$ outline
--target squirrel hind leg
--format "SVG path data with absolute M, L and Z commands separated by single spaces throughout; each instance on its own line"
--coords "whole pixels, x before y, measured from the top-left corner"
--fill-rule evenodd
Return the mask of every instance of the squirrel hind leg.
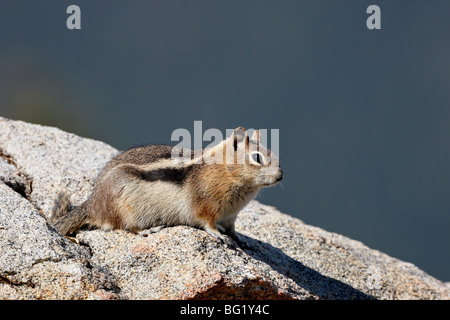
M 137 232 L 137 234 L 142 235 L 140 236 L 146 237 L 151 234 L 156 233 L 163 229 L 167 227 L 168 226 L 162 225 L 160 226 L 154 227 L 147 229 L 142 230 Z

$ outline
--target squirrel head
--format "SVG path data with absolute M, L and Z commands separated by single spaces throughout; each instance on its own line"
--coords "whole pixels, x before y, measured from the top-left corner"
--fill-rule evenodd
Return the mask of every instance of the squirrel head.
M 214 159 L 214 163 L 218 163 L 222 160 L 221 164 L 225 165 L 232 174 L 234 176 L 249 184 L 253 187 L 261 188 L 271 186 L 275 184 L 281 180 L 283 175 L 277 155 L 273 153 L 261 143 L 261 134 L 259 130 L 253 130 L 250 137 L 249 132 L 240 126 L 233 131 L 232 135 L 213 148 L 208 154 Z

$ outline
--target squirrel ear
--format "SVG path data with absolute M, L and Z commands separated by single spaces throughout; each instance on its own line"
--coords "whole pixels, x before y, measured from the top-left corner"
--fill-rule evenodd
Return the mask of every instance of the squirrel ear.
M 237 127 L 239 128 L 234 129 L 233 134 L 233 136 L 240 136 L 242 140 L 245 137 L 246 133 L 246 132 L 245 128 L 241 127 Z
M 251 135 L 251 140 L 258 141 L 259 141 L 260 137 L 260 134 L 259 130 L 255 129 L 253 132 L 252 137 Z
M 241 142 L 245 141 L 246 135 L 247 137 L 246 131 L 243 127 L 239 127 L 234 130 L 232 135 L 231 138 L 233 142 L 234 150 L 237 150 L 238 146 Z

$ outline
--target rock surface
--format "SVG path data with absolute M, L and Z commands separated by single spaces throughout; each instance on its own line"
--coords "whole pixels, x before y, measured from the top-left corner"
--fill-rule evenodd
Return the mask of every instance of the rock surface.
M 279 212 L 274 208 L 252 201 L 239 215 L 236 227 L 247 248 L 234 250 L 213 241 L 206 232 L 185 226 L 167 228 L 146 237 L 119 230 L 106 232 L 100 230 L 82 231 L 73 239 L 63 237 L 47 222 L 55 199 L 62 189 L 72 193 L 72 202 L 77 205 L 88 197 L 97 174 L 109 159 L 119 151 L 101 142 L 87 139 L 53 128 L 0 118 L 0 299 L 450 299 L 450 289 L 448 285 L 432 277 L 413 265 L 369 248 L 358 241 L 305 224 L 299 220 Z

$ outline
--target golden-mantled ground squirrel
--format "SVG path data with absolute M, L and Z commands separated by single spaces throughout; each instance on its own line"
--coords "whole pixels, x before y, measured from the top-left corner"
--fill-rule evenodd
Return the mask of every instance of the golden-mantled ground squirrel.
M 61 195 L 55 204 L 53 215 L 56 229 L 64 235 L 72 234 L 85 224 L 104 229 L 123 229 L 138 233 L 154 232 L 166 226 L 185 225 L 202 228 L 216 239 L 234 247 L 234 241 L 241 243 L 235 229 L 235 222 L 238 212 L 251 200 L 255 197 L 261 188 L 274 185 L 282 179 L 282 171 L 277 157 L 260 144 L 259 130 L 255 130 L 251 138 L 243 128 L 237 128 L 229 138 L 222 141 L 214 147 L 203 149 L 202 159 L 194 158 L 194 152 L 189 150 L 190 156 L 184 162 L 173 156 L 173 147 L 165 145 L 152 145 L 134 148 L 120 154 L 112 159 L 100 173 L 95 182 L 93 191 L 89 198 L 79 206 L 71 210 L 67 195 Z

